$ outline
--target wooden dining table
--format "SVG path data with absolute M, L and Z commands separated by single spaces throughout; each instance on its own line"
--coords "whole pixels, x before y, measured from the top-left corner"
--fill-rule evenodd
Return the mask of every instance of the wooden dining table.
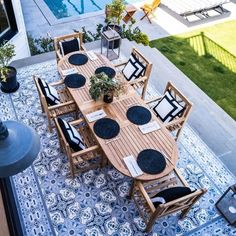
M 75 89 L 68 88 L 79 109 L 85 118 L 86 121 L 101 148 L 111 164 L 120 172 L 125 175 L 133 178 L 130 173 L 123 159 L 127 156 L 133 155 L 136 158 L 141 151 L 145 149 L 154 149 L 163 153 L 166 158 L 166 167 L 160 174 L 149 174 L 144 172 L 143 174 L 135 178 L 136 180 L 147 181 L 157 179 L 169 174 L 176 166 L 178 158 L 178 150 L 176 142 L 170 133 L 154 114 L 151 110 L 151 121 L 156 121 L 161 128 L 152 132 L 145 134 L 142 133 L 138 126 L 128 120 L 126 113 L 129 108 L 137 105 L 149 108 L 143 100 L 136 93 L 131 86 L 128 88 L 127 93 L 122 95 L 118 98 L 115 98 L 111 104 L 104 103 L 102 100 L 97 101 L 93 101 L 89 94 L 89 79 L 94 73 L 96 69 L 101 66 L 109 66 L 114 68 L 114 65 L 102 55 L 97 54 L 98 58 L 97 60 L 93 61 L 89 59 L 85 65 L 79 66 L 71 65 L 68 61 L 69 56 L 74 53 L 67 55 L 58 63 L 58 69 L 63 79 L 62 69 L 63 70 L 71 68 L 76 68 L 78 72 L 84 75 L 86 79 L 86 84 L 81 88 Z M 97 136 L 94 131 L 93 128 L 95 122 L 89 122 L 85 115 L 101 109 L 105 110 L 107 117 L 117 121 L 120 127 L 120 132 L 115 138 L 109 139 L 103 139 Z

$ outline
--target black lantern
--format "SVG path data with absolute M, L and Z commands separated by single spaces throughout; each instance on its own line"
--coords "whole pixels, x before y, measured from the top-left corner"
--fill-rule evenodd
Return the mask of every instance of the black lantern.
M 216 203 L 216 207 L 226 219 L 231 225 L 236 225 L 236 184 L 231 186 L 226 190 L 226 191 Z

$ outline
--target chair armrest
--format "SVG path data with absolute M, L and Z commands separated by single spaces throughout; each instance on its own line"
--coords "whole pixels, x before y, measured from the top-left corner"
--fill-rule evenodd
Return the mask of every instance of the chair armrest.
M 81 44 L 81 49 L 85 51 L 87 51 L 86 46 L 85 48 L 84 44 Z
M 64 81 L 62 80 L 58 80 L 60 81 L 53 82 L 48 85 L 55 86 L 56 86 L 64 84 Z
M 71 105 L 75 103 L 72 99 L 71 101 L 67 101 L 67 102 L 55 105 L 51 106 L 48 107 L 48 110 L 53 110 L 61 108 L 65 106 Z
M 79 124 L 85 121 L 83 118 L 69 122 L 70 124 L 74 126 Z
M 73 153 L 72 152 L 72 157 L 74 157 L 88 153 L 92 151 L 94 151 L 100 148 L 98 145 L 95 145 L 93 146 L 80 151 Z
M 178 118 L 174 120 L 169 122 L 169 123 L 163 125 L 166 127 L 167 127 L 178 124 L 185 121 L 185 118 L 183 117 L 179 117 L 181 118 Z
M 144 187 L 140 181 L 136 181 L 136 183 L 141 193 L 146 200 L 148 205 L 153 212 L 156 210 L 156 209 L 153 204 L 149 196 Z
M 146 104 L 148 104 L 156 102 L 160 100 L 161 100 L 161 99 L 163 96 L 159 97 L 156 97 L 145 101 Z
M 116 67 L 120 67 L 125 65 L 129 62 L 127 61 L 125 62 L 124 62 L 114 65 Z
M 144 82 L 147 78 L 148 77 L 144 76 L 139 78 L 128 82 L 128 84 L 133 85 L 140 82 Z

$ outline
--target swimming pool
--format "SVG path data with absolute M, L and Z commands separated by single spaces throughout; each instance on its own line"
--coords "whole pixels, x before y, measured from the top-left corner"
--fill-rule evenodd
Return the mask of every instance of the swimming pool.
M 57 19 L 60 19 L 73 16 L 78 16 L 87 13 L 98 11 L 104 9 L 106 4 L 110 4 L 112 0 L 43 0 Z M 140 0 L 126 0 L 126 4 L 137 2 Z

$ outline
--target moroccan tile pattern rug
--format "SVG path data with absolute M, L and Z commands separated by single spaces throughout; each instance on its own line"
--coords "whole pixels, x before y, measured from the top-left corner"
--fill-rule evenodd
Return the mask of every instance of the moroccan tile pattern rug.
M 37 92 L 32 77 L 33 73 L 50 82 L 59 79 L 55 61 L 50 61 L 23 68 L 18 70 L 18 79 L 20 83 L 19 91 L 10 95 L 0 92 L 0 115 L 3 120 L 13 119 L 21 121 L 33 127 L 39 134 L 41 138 L 41 152 L 32 166 L 23 172 L 11 178 L 15 187 L 15 194 L 18 201 L 18 209 L 21 215 L 21 220 L 24 227 L 24 235 L 47 235 L 60 235 L 64 236 L 71 235 L 108 235 L 137 236 L 146 235 L 143 231 L 145 225 L 136 208 L 133 201 L 126 198 L 131 182 L 130 178 L 126 177 L 111 167 L 105 167 L 102 171 L 92 170 L 79 175 L 73 180 L 68 176 L 69 168 L 67 157 L 60 150 L 55 129 L 51 135 L 47 130 L 47 121 L 41 110 Z M 236 229 L 230 226 L 217 211 L 214 205 L 227 187 L 235 182 L 235 178 L 190 127 L 186 126 L 178 143 L 179 151 L 179 158 L 178 167 L 191 187 L 196 188 L 206 187 L 209 191 L 193 207 L 185 219 L 179 221 L 177 213 L 157 220 L 152 232 L 147 235 L 165 235 L 169 236 L 176 235 L 236 235 Z M 153 95 L 154 91 L 149 87 L 149 94 Z

